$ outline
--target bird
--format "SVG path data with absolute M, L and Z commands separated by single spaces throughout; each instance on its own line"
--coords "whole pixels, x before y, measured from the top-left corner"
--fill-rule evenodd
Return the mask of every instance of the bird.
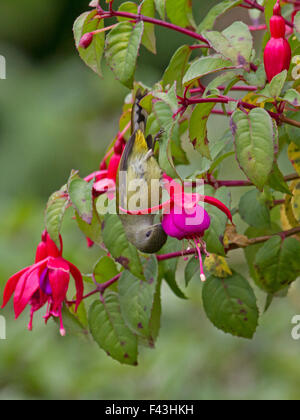
M 131 136 L 127 143 L 123 152 L 118 171 L 116 187 L 116 200 L 117 212 L 122 223 L 128 240 L 133 245 L 141 252 L 147 254 L 153 254 L 158 252 L 166 242 L 168 237 L 164 231 L 160 222 L 155 223 L 156 215 L 137 210 L 142 208 L 143 210 L 159 206 L 162 194 L 162 171 L 154 155 L 154 148 L 162 133 L 160 133 L 153 139 L 151 135 L 145 137 L 148 114 L 139 102 L 148 94 L 139 90 L 136 93 L 131 116 Z

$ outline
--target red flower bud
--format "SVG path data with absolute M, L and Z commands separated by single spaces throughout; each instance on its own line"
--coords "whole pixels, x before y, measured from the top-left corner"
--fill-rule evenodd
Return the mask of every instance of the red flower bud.
M 79 47 L 86 49 L 90 46 L 93 40 L 93 33 L 91 32 L 89 33 L 87 33 L 84 35 L 82 37 L 79 44 Z
M 265 69 L 268 81 L 271 82 L 273 77 L 285 70 L 289 70 L 291 59 L 291 50 L 290 46 L 288 42 L 285 38 L 285 28 L 286 30 L 285 22 L 281 14 L 280 4 L 281 3 L 277 2 L 274 8 L 274 14 L 271 19 L 270 22 L 271 39 L 267 44 L 264 51 L 264 61 Z

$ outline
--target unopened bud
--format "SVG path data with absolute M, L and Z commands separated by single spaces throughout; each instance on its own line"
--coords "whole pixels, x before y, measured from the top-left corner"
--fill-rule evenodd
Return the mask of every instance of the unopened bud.
M 89 33 L 87 33 L 84 35 L 82 37 L 79 44 L 79 47 L 86 49 L 90 46 L 93 40 L 93 33 L 91 32 Z

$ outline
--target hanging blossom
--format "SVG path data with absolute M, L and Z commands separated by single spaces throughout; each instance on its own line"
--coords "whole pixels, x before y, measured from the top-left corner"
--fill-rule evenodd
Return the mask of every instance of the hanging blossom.
M 280 0 L 278 0 L 274 7 L 273 14 L 270 20 L 270 26 L 271 38 L 268 42 L 265 48 L 264 53 L 264 62 L 267 78 L 269 82 L 278 74 L 285 70 L 289 70 L 290 65 L 291 61 L 291 48 L 288 42 L 285 37 L 286 29 L 285 21 L 281 14 Z
M 223 211 L 232 223 L 231 211 L 220 201 L 213 197 L 203 195 L 196 193 L 185 193 L 182 185 L 178 183 L 171 178 L 164 174 L 163 178 L 164 182 L 164 187 L 168 192 L 170 199 L 164 203 L 158 206 L 143 210 L 131 211 L 120 208 L 121 211 L 133 215 L 144 215 L 153 213 L 163 209 L 162 226 L 166 234 L 179 240 L 187 240 L 196 247 L 199 259 L 200 269 L 200 279 L 205 282 L 206 278 L 204 273 L 202 255 L 201 250 L 208 256 L 203 238 L 205 232 L 210 228 L 211 220 L 209 214 L 203 207 L 198 204 L 201 201 L 212 205 Z
M 30 322 L 27 328 L 31 331 L 33 327 L 33 314 L 47 304 L 47 312 L 44 317 L 46 324 L 51 317 L 59 318 L 60 322 L 60 335 L 65 336 L 66 332 L 63 324 L 62 313 L 63 304 L 66 300 L 66 296 L 69 287 L 70 273 L 75 280 L 76 292 L 76 297 L 75 312 L 83 299 L 83 294 L 84 288 L 82 276 L 77 267 L 62 257 L 63 244 L 60 236 L 60 250 L 51 239 L 48 233 L 45 231 L 42 236 L 42 240 L 37 248 L 35 262 L 34 264 L 18 272 L 9 279 L 4 290 L 3 302 L 2 309 L 6 306 L 14 293 L 14 308 L 16 320 L 25 309 L 27 305 L 31 306 Z

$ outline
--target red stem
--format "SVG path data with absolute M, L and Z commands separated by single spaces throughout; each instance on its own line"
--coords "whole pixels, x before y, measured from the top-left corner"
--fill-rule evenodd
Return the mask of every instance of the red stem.
M 195 255 L 198 249 L 194 248 L 183 251 L 166 254 L 156 256 L 158 262 L 164 261 L 177 258 L 184 256 Z M 121 273 L 116 276 L 107 282 L 99 285 L 95 290 L 89 293 L 82 298 L 85 299 L 94 295 L 100 292 L 103 296 L 104 291 L 110 286 L 118 281 L 121 277 Z M 248 244 L 243 247 L 245 247 L 265 242 L 272 238 L 274 235 L 270 236 L 266 236 L 249 239 Z M 300 233 L 300 226 L 289 230 L 278 233 L 275 235 L 280 235 L 283 239 Z M 225 252 L 228 252 L 242 247 L 236 244 L 233 244 L 227 248 Z M 68 304 L 73 304 L 77 302 L 73 301 L 72 302 L 68 302 Z
M 187 29 L 178 26 L 171 23 L 156 19 L 157 18 L 152 18 L 142 15 L 137 15 L 132 13 L 122 12 L 111 10 L 108 12 L 103 12 L 99 9 L 98 13 L 100 17 L 104 18 L 119 17 L 123 17 L 137 22 L 142 21 L 167 28 L 176 31 L 193 38 L 205 43 L 208 47 L 210 44 L 204 37 L 197 33 Z

